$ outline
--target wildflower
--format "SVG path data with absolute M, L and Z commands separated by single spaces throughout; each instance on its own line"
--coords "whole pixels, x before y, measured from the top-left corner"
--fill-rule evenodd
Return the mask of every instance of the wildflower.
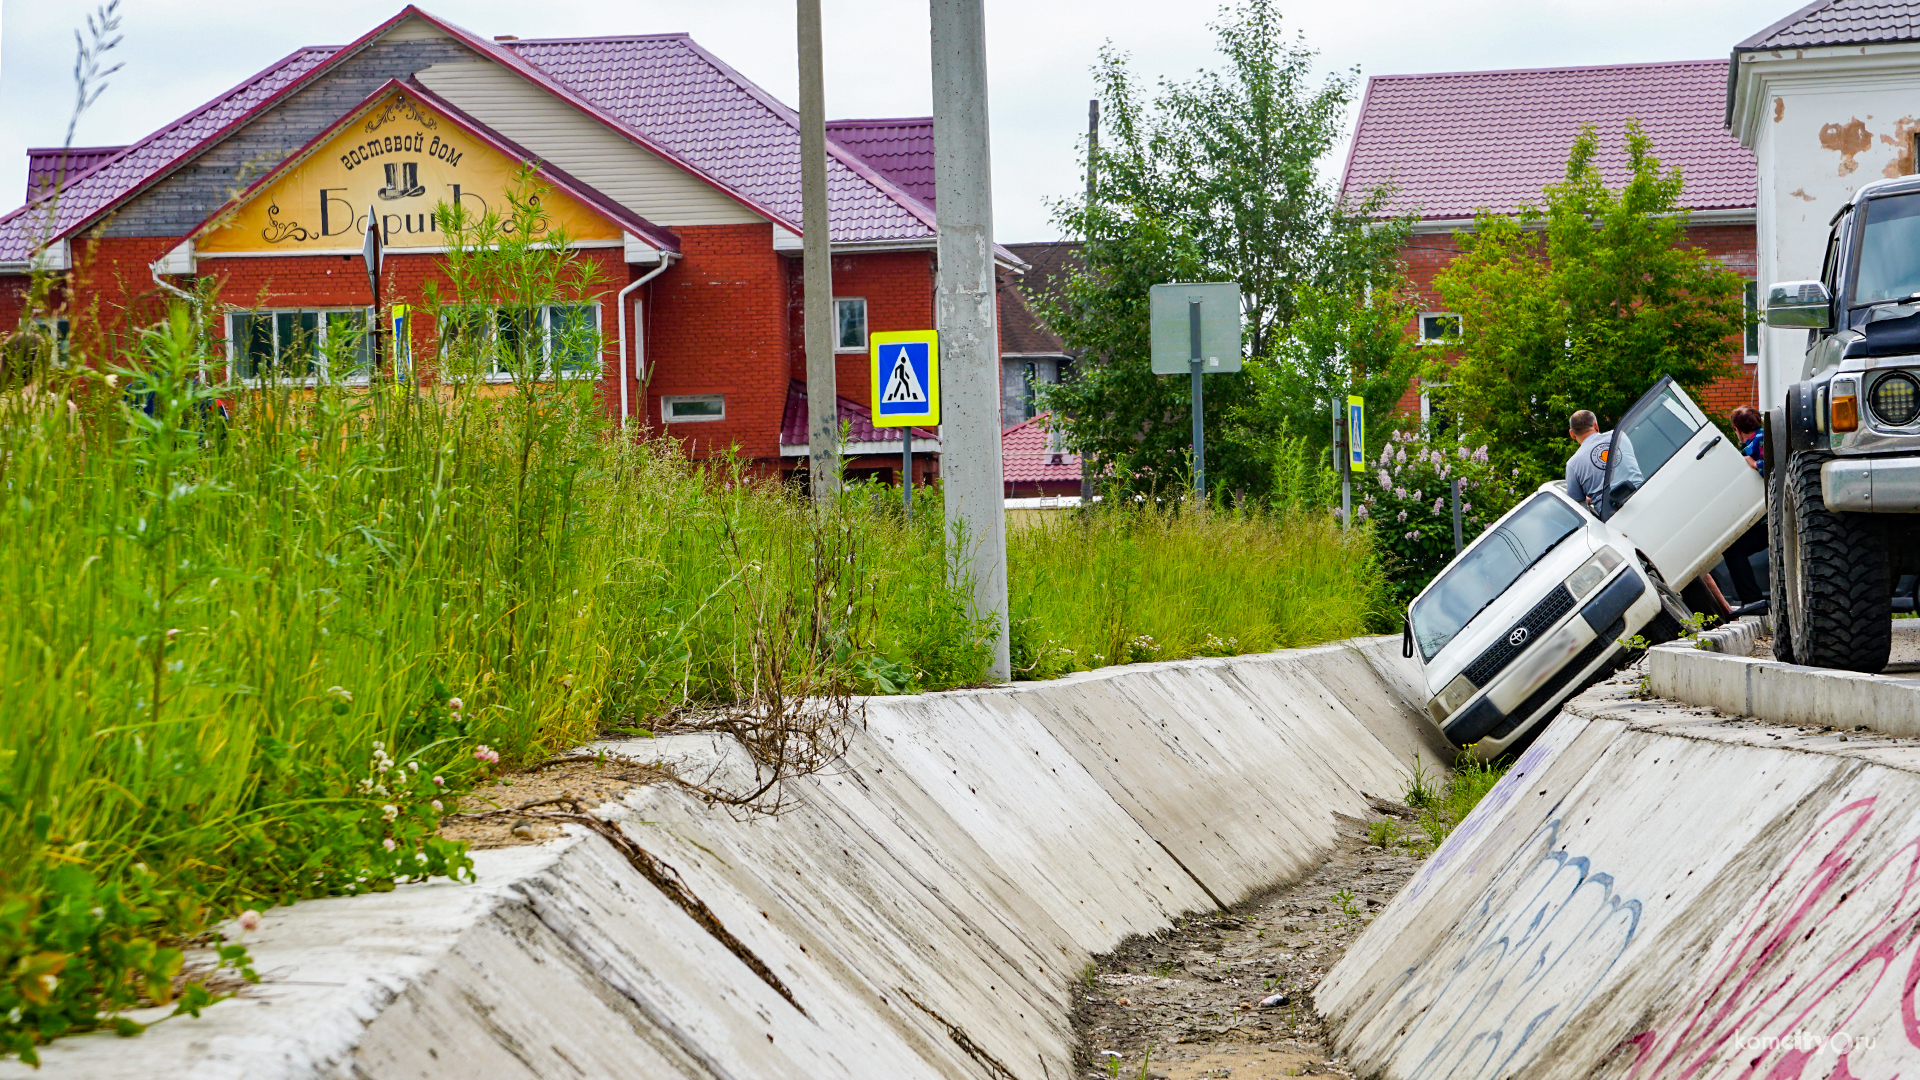
M 326 694 L 343 702 L 349 703 L 353 701 L 353 696 L 351 692 L 340 686 L 336 685 L 327 689 Z M 377 749 L 383 744 L 375 743 Z
M 408 764 L 408 768 L 410 772 L 417 773 L 419 770 L 419 763 L 416 761 L 410 761 Z
M 176 640 L 180 632 L 179 628 L 171 628 L 166 633 L 166 640 L 169 644 Z
M 497 764 L 500 759 L 499 753 L 485 744 L 479 744 L 472 754 L 476 760 L 490 764 Z
M 253 932 L 260 928 L 262 920 L 261 912 L 254 909 L 249 909 L 242 912 L 238 918 L 238 925 L 243 932 Z
M 457 697 L 453 697 L 448 700 L 447 704 L 450 709 L 457 711 L 464 709 L 462 698 Z
M 385 743 L 381 741 L 374 741 L 371 745 L 377 754 L 383 754 L 385 747 Z
M 416 852 L 414 857 L 415 857 L 416 862 L 423 864 L 428 863 L 428 856 L 423 852 Z
M 394 851 L 397 846 L 396 842 L 391 838 L 385 838 L 382 843 L 383 848 L 390 852 Z
M 435 775 L 432 779 L 432 782 L 437 786 L 443 787 L 446 785 L 443 777 L 439 775 Z
M 47 995 L 52 995 L 56 989 L 60 982 L 59 976 L 52 974 L 42 974 L 39 979 Z
M 1403 524 L 1407 521 L 1408 515 L 1406 510 L 1401 510 L 1397 516 L 1397 521 Z
M 433 811 L 437 813 L 443 812 L 444 808 L 442 802 L 436 799 L 431 802 L 430 805 Z
M 392 821 L 396 819 L 398 815 L 398 806 L 391 804 L 387 804 L 383 806 L 383 819 L 387 821 Z

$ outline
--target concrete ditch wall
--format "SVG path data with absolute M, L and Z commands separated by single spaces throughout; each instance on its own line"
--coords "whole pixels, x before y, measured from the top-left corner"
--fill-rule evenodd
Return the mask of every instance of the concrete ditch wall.
M 249 943 L 264 984 L 195 1018 L 170 1019 L 133 1041 L 96 1035 L 54 1042 L 40 1072 L 0 1063 L 0 1077 L 152 1078 L 489 1077 L 885 1078 L 938 1077 L 1062 1080 L 1072 1074 L 1069 984 L 1091 955 L 1186 912 L 1232 902 L 1309 868 L 1332 842 L 1335 814 L 1362 815 L 1368 795 L 1396 796 L 1412 757 L 1447 760 L 1393 637 L 1250 657 L 1144 665 L 1001 689 L 870 700 L 866 725 L 840 771 L 808 781 L 802 808 L 774 820 L 737 821 L 666 788 L 643 788 L 600 812 L 676 872 L 793 994 L 791 1005 L 643 877 L 605 839 L 588 833 L 550 844 L 477 853 L 479 884 L 436 883 L 272 911 Z M 663 748 L 698 756 L 711 744 L 661 740 L 612 748 L 651 759 Z
M 1336 1045 L 1359 1075 L 1400 1078 L 1587 1077 L 1892 1077 L 1920 1071 L 1920 743 L 1910 740 L 1808 732 L 1637 696 L 1632 674 L 1578 696 L 1328 974 L 1315 1001 L 1332 1024 Z

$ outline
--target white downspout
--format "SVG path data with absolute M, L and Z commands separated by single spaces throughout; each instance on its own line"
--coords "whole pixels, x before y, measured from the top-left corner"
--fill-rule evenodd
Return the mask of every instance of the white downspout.
M 655 269 L 637 279 L 619 291 L 616 298 L 621 373 L 620 377 L 621 427 L 623 431 L 628 427 L 631 412 L 626 365 L 627 349 L 627 333 L 626 326 L 627 298 L 631 293 L 663 272 L 676 261 L 677 256 L 667 252 L 661 252 L 660 263 Z M 644 357 L 636 352 L 632 374 L 634 378 L 644 380 Z M 643 337 L 640 333 L 639 317 L 636 313 L 635 328 L 643 347 Z

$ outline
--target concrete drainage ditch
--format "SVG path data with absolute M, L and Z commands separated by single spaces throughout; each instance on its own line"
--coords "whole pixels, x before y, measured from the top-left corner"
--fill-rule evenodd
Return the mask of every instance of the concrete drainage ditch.
M 478 884 L 435 883 L 275 910 L 250 942 L 263 983 L 195 1018 L 170 1019 L 132 1041 L 99 1034 L 54 1042 L 38 1075 L 15 1062 L 0 1064 L 0 1077 L 216 1078 L 673 1076 L 714 1080 L 945 1077 L 1057 1080 L 1076 1075 L 1071 986 L 1095 952 L 1308 873 L 1338 841 L 1337 815 L 1367 816 L 1370 796 L 1396 794 L 1416 753 L 1433 763 L 1448 753 L 1418 709 L 1423 696 L 1393 637 L 1260 656 L 1145 665 L 1008 688 L 875 700 L 841 770 L 809 780 L 801 808 L 773 820 L 737 821 L 664 786 L 641 787 L 596 812 L 665 869 L 644 875 L 630 852 L 582 829 L 549 844 L 477 852 Z M 733 948 L 657 885 L 662 873 L 676 877 L 741 947 Z M 645 755 L 707 752 L 708 745 L 657 741 L 608 749 Z
M 1893 1077 L 1920 1068 L 1920 757 L 1920 730 L 1920 683 L 1816 671 L 1681 647 L 1654 650 L 1650 686 L 1692 701 L 1645 697 L 1633 670 L 1576 698 L 1328 974 L 1315 997 L 1336 1045 L 1357 1075 L 1401 1078 L 1588 1077 Z

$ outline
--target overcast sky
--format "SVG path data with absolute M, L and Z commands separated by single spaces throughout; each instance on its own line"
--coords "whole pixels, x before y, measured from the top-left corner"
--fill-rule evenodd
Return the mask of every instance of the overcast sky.
M 1801 6 L 1795 0 L 1280 0 L 1290 28 L 1303 34 L 1328 72 L 1357 68 L 1365 75 L 1719 58 L 1736 42 Z M 1129 52 L 1141 76 L 1183 78 L 1214 62 L 1211 0 L 987 0 L 996 231 L 1007 242 L 1054 238 L 1047 202 L 1080 188 L 1074 141 L 1085 129 L 1091 65 L 1103 40 Z M 124 42 L 113 56 L 126 64 L 76 132 L 75 145 L 121 144 L 141 137 L 301 45 L 347 43 L 401 8 L 399 0 L 339 0 L 298 4 L 260 0 L 122 0 Z M 788 0 L 538 0 L 424 0 L 425 9 L 479 34 L 541 37 L 685 32 L 785 102 L 797 104 L 793 3 Z M 95 5 L 77 0 L 0 0 L 0 193 L 8 208 L 23 198 L 26 147 L 61 144 L 72 107 L 73 32 Z M 834 118 L 924 115 L 930 111 L 927 7 L 912 0 L 824 0 L 828 113 Z

